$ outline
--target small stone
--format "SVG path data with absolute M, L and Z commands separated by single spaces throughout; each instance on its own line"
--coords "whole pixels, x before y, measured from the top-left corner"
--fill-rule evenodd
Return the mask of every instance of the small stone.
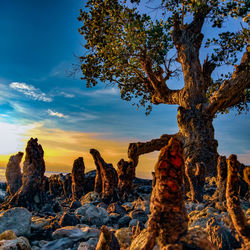
M 16 234 L 11 230 L 8 230 L 4 231 L 4 232 L 0 234 L 0 241 L 3 240 L 13 240 L 17 238 Z
M 31 247 L 27 238 L 23 237 L 21 237 L 11 240 L 1 240 L 0 243 L 0 249 L 5 250 L 31 250 Z
M 62 227 L 69 226 L 74 226 L 78 224 L 79 222 L 78 220 L 74 214 L 70 214 L 66 212 L 64 212 L 64 213 L 61 217 L 59 221 L 59 225 Z

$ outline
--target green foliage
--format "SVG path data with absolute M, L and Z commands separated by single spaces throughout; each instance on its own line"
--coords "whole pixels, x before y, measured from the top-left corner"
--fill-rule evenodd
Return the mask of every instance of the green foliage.
M 192 21 L 193 17 L 204 12 L 209 12 L 206 18 L 211 24 L 211 28 L 221 28 L 224 22 L 229 18 L 241 18 L 244 22 L 249 23 L 249 17 L 247 11 L 249 8 L 249 1 L 241 0 L 228 0 L 224 1 L 214 0 L 162 0 L 159 10 L 164 17 L 164 21 L 161 19 L 154 21 L 148 15 L 139 13 L 136 8 L 136 4 L 141 4 L 139 0 L 131 0 L 135 7 L 129 8 L 126 0 L 122 2 L 118 0 L 89 0 L 86 5 L 84 10 L 80 10 L 80 15 L 78 19 L 82 22 L 82 27 L 78 30 L 84 37 L 86 41 L 85 47 L 86 51 L 85 55 L 80 57 L 81 63 L 81 68 L 83 75 L 82 79 L 86 80 L 88 88 L 94 86 L 100 81 L 109 84 L 115 84 L 120 90 L 122 99 L 129 101 L 133 98 L 140 100 L 136 105 L 146 107 L 146 113 L 150 112 L 151 108 L 151 101 L 152 93 L 145 83 L 149 80 L 142 67 L 142 61 L 146 58 L 150 58 L 152 63 L 152 69 L 154 73 L 167 62 L 167 55 L 175 53 L 172 39 L 173 23 L 174 16 L 178 15 L 182 26 L 185 27 Z M 210 38 L 205 43 L 205 48 L 212 47 L 213 51 L 210 60 L 218 66 L 225 64 L 233 65 L 237 63 L 239 53 L 243 51 L 247 45 L 247 40 L 249 36 L 249 29 L 243 28 L 236 33 L 223 30 L 219 36 Z M 209 97 L 220 85 L 224 80 L 219 78 L 216 82 L 211 81 L 211 85 L 208 90 Z M 170 64 L 170 68 L 177 66 Z M 151 0 L 150 3 L 155 3 Z

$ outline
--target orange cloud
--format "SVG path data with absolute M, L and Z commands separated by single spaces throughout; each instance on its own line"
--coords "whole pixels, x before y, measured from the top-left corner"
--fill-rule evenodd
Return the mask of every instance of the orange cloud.
M 99 133 L 86 133 L 74 131 L 68 131 L 60 129 L 52 129 L 44 127 L 42 124 L 35 124 L 31 129 L 27 130 L 24 136 L 25 140 L 27 141 L 29 137 L 38 138 L 38 142 L 43 146 L 45 156 L 46 170 L 50 171 L 65 172 L 70 172 L 75 158 L 82 156 L 84 159 L 85 166 L 87 171 L 95 169 L 95 165 L 91 155 L 89 154 L 89 150 L 92 148 L 98 149 L 107 163 L 112 163 L 116 169 L 117 162 L 122 158 L 127 159 L 127 151 L 129 142 L 124 140 L 106 139 L 107 135 Z M 153 171 L 155 162 L 157 157 L 157 153 L 152 153 L 141 157 L 137 170 L 137 176 L 151 178 L 151 172 Z M 10 155 L 0 155 L 0 166 L 6 166 L 8 159 Z M 25 151 L 25 144 L 23 147 L 17 150 Z M 11 154 L 17 153 L 15 151 Z

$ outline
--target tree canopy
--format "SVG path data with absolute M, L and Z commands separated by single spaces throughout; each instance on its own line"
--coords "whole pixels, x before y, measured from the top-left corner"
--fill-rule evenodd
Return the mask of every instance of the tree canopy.
M 137 104 L 146 107 L 146 113 L 150 112 L 153 104 L 176 104 L 187 107 L 201 103 L 206 103 L 205 108 L 214 115 L 218 112 L 225 112 L 228 108 L 237 107 L 239 111 L 245 110 L 250 99 L 249 88 L 249 51 L 245 52 L 248 48 L 249 30 L 247 26 L 250 22 L 248 11 L 250 2 L 243 0 L 177 0 L 147 1 L 159 15 L 157 20 L 137 9 L 146 2 L 138 0 L 125 1 L 113 0 L 89 0 L 84 9 L 80 11 L 79 21 L 83 23 L 79 31 L 84 36 L 86 52 L 80 57 L 83 79 L 87 81 L 87 87 L 95 86 L 99 81 L 117 85 L 120 90 L 122 99 L 129 101 L 133 98 L 139 100 Z M 182 89 L 173 90 L 168 87 L 167 80 L 175 78 L 178 82 L 178 77 L 182 72 L 185 84 Z M 226 74 L 222 74 L 218 77 L 211 77 L 214 70 L 224 65 L 235 65 L 235 70 Z M 225 30 L 224 23 L 234 21 L 240 23 L 238 31 L 233 33 L 231 29 Z M 204 24 L 211 29 L 216 30 L 215 35 L 204 40 Z M 200 62 L 200 52 L 201 48 L 208 55 L 204 62 Z M 190 96 L 191 91 L 195 96 L 195 102 L 191 101 Z

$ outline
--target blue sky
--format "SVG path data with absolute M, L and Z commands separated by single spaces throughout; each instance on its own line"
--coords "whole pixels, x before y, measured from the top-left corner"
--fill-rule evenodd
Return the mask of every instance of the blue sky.
M 83 81 L 79 80 L 79 75 L 74 78 L 68 76 L 73 64 L 77 62 L 76 56 L 80 56 L 83 51 L 83 39 L 78 33 L 78 29 L 81 25 L 77 20 L 79 9 L 83 7 L 84 1 L 60 0 L 21 0 L 0 1 L 0 124 L 3 128 L 1 138 L 3 138 L 0 149 L 0 166 L 6 159 L 7 155 L 12 154 L 19 150 L 24 150 L 24 144 L 30 136 L 41 136 L 41 143 L 44 142 L 48 147 L 52 145 L 52 140 L 56 140 L 58 133 L 65 135 L 69 133 L 84 134 L 83 138 L 95 138 L 93 145 L 87 145 L 83 148 L 79 145 L 77 150 L 70 144 L 73 148 L 70 152 L 82 153 L 88 159 L 87 150 L 95 145 L 98 149 L 98 140 L 102 141 L 102 149 L 107 148 L 113 143 L 117 151 L 116 159 L 111 157 L 109 161 L 116 160 L 122 155 L 126 156 L 128 142 L 148 140 L 159 137 L 162 133 L 174 133 L 178 131 L 176 119 L 177 107 L 173 106 L 161 105 L 154 107 L 152 112 L 149 116 L 145 116 L 143 108 L 138 110 L 128 102 L 122 101 L 116 88 L 105 88 L 104 83 L 92 89 L 87 89 Z M 249 143 L 250 139 L 249 128 L 250 114 L 237 116 L 232 111 L 229 115 L 219 116 L 214 120 L 215 136 L 219 143 L 219 153 L 228 155 L 232 153 L 239 154 L 242 161 L 250 163 L 250 152 Z M 53 162 L 52 155 L 48 159 L 50 169 L 61 167 L 64 172 L 70 168 L 67 164 Z M 18 136 L 13 138 L 13 143 L 8 144 L 10 131 Z M 156 154 L 151 154 L 146 160 L 153 164 Z M 65 150 L 63 139 L 59 148 Z M 18 140 L 17 146 L 13 147 L 14 140 Z M 141 164 L 138 172 L 144 172 Z

